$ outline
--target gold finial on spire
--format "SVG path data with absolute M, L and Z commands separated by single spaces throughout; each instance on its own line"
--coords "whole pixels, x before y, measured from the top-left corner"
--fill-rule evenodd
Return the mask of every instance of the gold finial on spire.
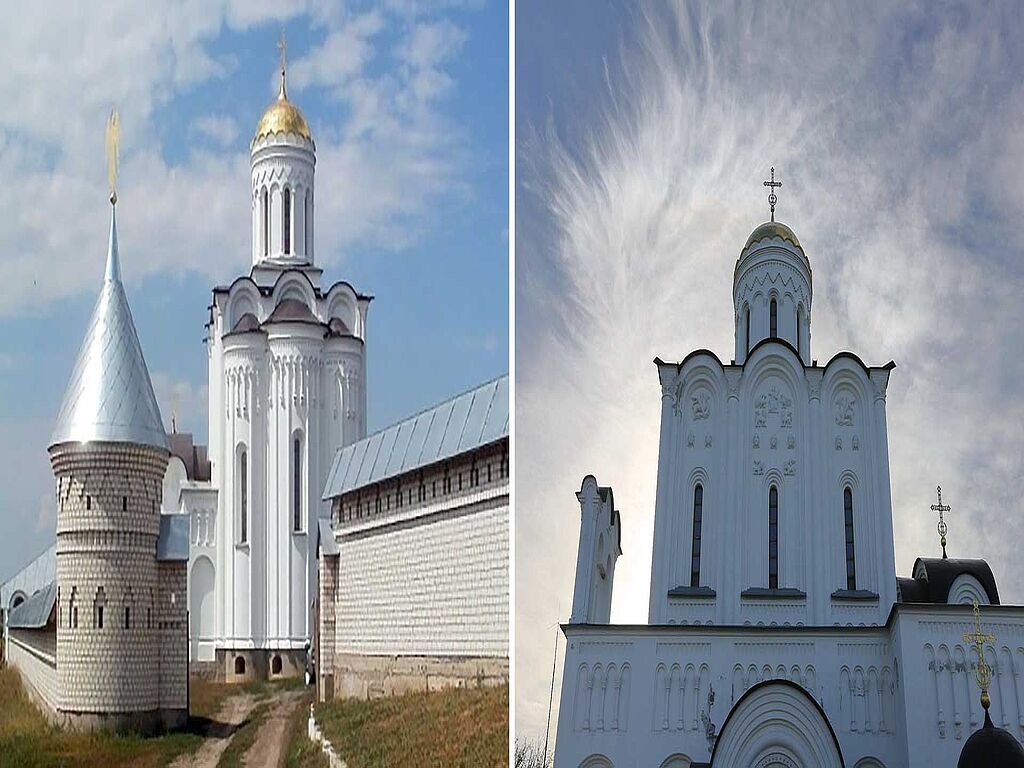
M 278 97 L 281 101 L 287 99 L 286 86 L 287 47 L 284 28 L 282 29 L 281 36 L 277 45 L 280 52 L 280 78 L 281 76 L 279 95 Z
M 116 186 L 119 164 L 119 117 L 116 107 L 111 110 L 107 123 L 105 140 L 108 177 L 111 204 L 116 204 L 117 200 Z
M 943 518 L 943 513 L 951 510 L 951 507 L 942 503 L 941 486 L 937 486 L 936 490 L 938 498 L 938 503 L 930 506 L 931 510 L 939 512 L 939 521 L 937 525 L 937 531 L 940 536 L 940 541 L 942 548 L 942 558 L 947 560 L 946 545 L 946 534 L 948 531 L 948 527 Z
M 996 640 L 995 635 L 982 633 L 981 628 L 979 601 L 975 599 L 972 604 L 975 616 L 975 632 L 964 633 L 963 638 L 964 642 L 974 645 L 978 656 L 978 662 L 976 670 L 976 680 L 981 691 L 981 701 L 983 708 L 987 711 L 991 703 L 988 688 L 991 678 L 991 668 L 984 662 L 984 643 L 994 644 Z

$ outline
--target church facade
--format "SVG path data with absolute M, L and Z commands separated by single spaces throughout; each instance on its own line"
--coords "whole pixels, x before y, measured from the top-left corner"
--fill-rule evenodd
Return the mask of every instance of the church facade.
M 1000 605 L 993 574 L 984 560 L 918 559 L 910 579 L 895 576 L 885 392 L 895 364 L 872 366 L 843 351 L 821 366 L 811 354 L 812 267 L 795 233 L 774 219 L 756 228 L 742 248 L 734 273 L 735 358 L 726 364 L 709 350 L 698 350 L 676 363 L 656 359 L 662 402 L 648 624 L 623 626 L 609 623 L 611 598 L 622 524 L 611 489 L 588 475 L 580 488 L 581 531 L 571 618 L 563 627 L 567 640 L 555 758 L 558 768 L 619 766 L 892 767 L 954 765 L 964 743 L 984 719 L 974 683 L 978 654 L 964 636 L 974 630 L 973 601 L 998 640 L 985 646 L 985 662 L 992 668 L 992 719 L 1020 740 L 1024 729 L 1024 607 Z
M 326 285 L 314 256 L 315 144 L 302 112 L 288 99 L 283 66 L 279 95 L 260 119 L 250 148 L 252 245 L 250 270 L 228 285 L 214 288 L 207 328 L 209 364 L 209 447 L 175 452 L 164 488 L 164 507 L 189 516 L 191 529 L 189 572 L 191 630 L 190 653 L 197 669 L 206 666 L 217 679 L 236 681 L 302 674 L 312 633 L 316 584 L 317 520 L 330 512 L 321 495 L 336 450 L 366 435 L 365 339 L 369 298 L 344 281 Z

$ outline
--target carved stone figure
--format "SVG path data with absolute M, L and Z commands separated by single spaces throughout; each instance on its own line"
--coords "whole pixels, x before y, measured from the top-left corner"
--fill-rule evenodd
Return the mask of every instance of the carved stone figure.
M 849 427 L 854 426 L 854 415 L 855 399 L 851 396 L 843 394 L 836 399 L 834 406 L 835 412 L 835 422 L 838 426 Z

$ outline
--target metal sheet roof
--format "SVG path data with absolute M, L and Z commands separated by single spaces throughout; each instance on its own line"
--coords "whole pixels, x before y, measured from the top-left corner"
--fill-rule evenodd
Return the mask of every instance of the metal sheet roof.
M 28 596 L 44 587 L 56 578 L 56 542 L 20 571 L 5 582 L 0 587 L 0 610 L 8 609 L 14 595 L 18 593 Z
M 189 557 L 189 546 L 190 516 L 186 514 L 160 514 L 160 527 L 157 542 L 157 561 L 187 561 Z
M 8 626 L 12 628 L 37 629 L 46 626 L 56 600 L 57 587 L 55 580 L 50 582 L 41 589 L 35 592 L 24 601 L 10 611 Z
M 509 419 L 508 376 L 504 375 L 345 447 L 337 452 L 323 494 L 325 500 L 426 466 L 481 447 L 507 436 Z
M 109 441 L 168 447 L 161 417 L 121 279 L 117 244 L 116 219 L 112 207 L 109 244 L 104 281 L 66 390 L 51 440 L 51 445 L 68 442 Z

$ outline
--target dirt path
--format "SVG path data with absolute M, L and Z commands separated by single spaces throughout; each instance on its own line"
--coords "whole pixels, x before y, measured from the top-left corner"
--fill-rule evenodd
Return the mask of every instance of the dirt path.
M 304 691 L 289 691 L 274 698 L 274 706 L 261 725 L 256 740 L 244 756 L 242 762 L 247 768 L 278 768 L 283 765 L 290 735 L 289 729 L 291 717 L 303 696 Z
M 216 768 L 218 761 L 230 742 L 235 732 L 255 707 L 256 699 L 250 694 L 239 694 L 226 700 L 214 718 L 208 736 L 198 750 L 193 755 L 183 755 L 172 763 L 170 768 Z

